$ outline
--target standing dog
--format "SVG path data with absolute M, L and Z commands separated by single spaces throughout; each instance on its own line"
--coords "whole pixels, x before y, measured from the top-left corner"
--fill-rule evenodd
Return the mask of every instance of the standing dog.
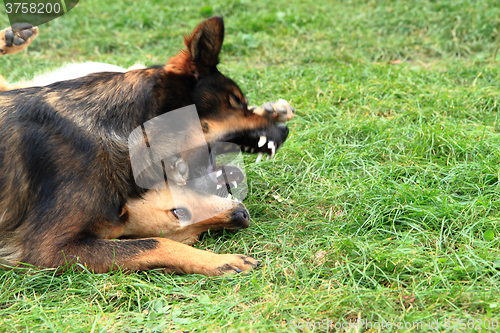
M 223 42 L 224 30 L 222 18 L 214 17 L 201 23 L 185 41 L 187 49 L 169 60 L 166 65 L 119 73 L 97 73 L 73 80 L 58 82 L 46 87 L 34 87 L 0 93 L 0 196 L 0 256 L 13 263 L 26 263 L 46 267 L 58 267 L 78 262 L 95 272 L 104 272 L 117 268 L 133 271 L 162 268 L 168 272 L 195 273 L 214 275 L 247 270 L 258 265 L 256 260 L 246 256 L 230 254 L 216 254 L 193 248 L 170 239 L 155 237 L 135 239 L 156 234 L 129 230 L 146 230 L 149 222 L 134 214 L 133 203 L 156 194 L 138 186 L 133 177 L 127 142 L 130 133 L 148 120 L 189 105 L 196 105 L 205 141 L 211 143 L 219 141 L 232 142 L 257 153 L 273 154 L 286 138 L 288 131 L 285 127 L 277 125 L 277 121 L 290 119 L 294 114 L 290 108 L 267 106 L 254 110 L 248 109 L 246 99 L 237 85 L 217 71 L 218 57 Z M 248 214 L 242 204 L 236 204 L 228 220 L 236 220 L 243 228 L 248 222 Z M 190 166 L 196 154 L 184 153 L 183 142 L 176 142 L 182 154 L 170 166 L 179 167 L 179 160 Z M 198 169 L 183 169 L 187 174 L 180 170 L 175 171 L 188 179 L 196 178 Z M 174 207 L 171 215 L 180 220 L 178 209 Z M 110 240 L 115 237 L 130 239 Z

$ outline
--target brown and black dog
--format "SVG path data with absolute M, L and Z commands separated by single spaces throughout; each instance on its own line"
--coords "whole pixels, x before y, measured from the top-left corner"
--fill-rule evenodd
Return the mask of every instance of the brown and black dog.
M 45 87 L 33 87 L 0 93 L 0 215 L 0 257 L 14 264 L 25 263 L 45 267 L 58 267 L 78 262 L 95 272 L 105 272 L 118 268 L 133 271 L 161 268 L 171 272 L 217 275 L 251 269 L 257 265 L 257 260 L 246 256 L 231 254 L 216 254 L 194 248 L 176 241 L 194 239 L 200 233 L 213 227 L 245 227 L 248 223 L 248 213 L 242 204 L 232 202 L 232 207 L 204 226 L 193 224 L 187 233 L 172 234 L 172 239 L 151 227 L 153 222 L 162 220 L 162 214 L 171 214 L 167 219 L 182 220 L 180 209 L 159 202 L 174 191 L 181 191 L 185 198 L 200 195 L 199 202 L 208 197 L 201 190 L 176 185 L 167 190 L 147 190 L 138 186 L 133 178 L 127 140 L 132 131 L 151 119 L 189 105 L 195 104 L 206 143 L 231 142 L 254 152 L 272 155 L 288 136 L 288 129 L 276 122 L 291 119 L 293 110 L 270 105 L 254 110 L 248 108 L 246 99 L 236 83 L 221 74 L 216 68 L 224 34 L 222 17 L 213 17 L 201 23 L 185 41 L 187 49 L 169 60 L 166 65 L 119 73 L 97 73 L 73 80 L 58 82 Z M 181 154 L 180 159 L 191 167 L 194 154 Z M 188 178 L 197 178 L 198 168 L 189 168 Z M 151 218 L 146 217 L 155 205 L 162 208 Z M 174 142 L 182 148 L 183 140 Z M 213 204 L 216 199 L 208 198 Z

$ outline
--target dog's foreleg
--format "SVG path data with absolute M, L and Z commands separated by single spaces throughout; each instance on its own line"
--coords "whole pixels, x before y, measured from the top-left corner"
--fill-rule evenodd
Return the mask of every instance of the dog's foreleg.
M 59 262 L 52 262 L 51 266 L 58 267 L 68 264 L 79 263 L 96 273 L 108 272 L 119 268 L 126 271 L 141 271 L 153 269 L 164 269 L 167 273 L 198 274 L 213 276 L 222 275 L 226 273 L 237 273 L 251 269 L 259 265 L 258 261 L 248 256 L 233 254 L 217 254 L 195 248 L 178 242 L 163 238 L 151 238 L 131 240 L 109 240 L 97 238 L 87 238 L 67 245 L 60 251 Z
M 34 39 L 38 36 L 38 28 L 34 27 L 30 24 L 14 24 L 13 26 L 0 31 L 0 56 L 4 55 L 11 54 L 18 52 L 24 49 L 29 46 Z M 17 88 L 17 87 L 9 85 L 0 74 L 0 92 L 9 90 Z

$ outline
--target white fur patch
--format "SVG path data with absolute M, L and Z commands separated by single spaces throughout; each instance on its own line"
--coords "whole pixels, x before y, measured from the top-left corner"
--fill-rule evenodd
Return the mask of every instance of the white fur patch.
M 100 72 L 119 72 L 123 73 L 129 70 L 145 68 L 142 64 L 136 64 L 128 69 L 118 66 L 110 64 L 95 62 L 87 62 L 83 63 L 73 63 L 67 64 L 52 72 L 35 76 L 31 81 L 20 83 L 24 86 L 45 86 L 56 82 L 73 79 Z

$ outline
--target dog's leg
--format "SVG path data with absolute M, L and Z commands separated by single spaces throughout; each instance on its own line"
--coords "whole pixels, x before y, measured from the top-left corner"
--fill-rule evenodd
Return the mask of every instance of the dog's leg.
M 29 46 L 34 39 L 38 36 L 38 27 L 34 27 L 30 24 L 26 23 L 21 23 L 19 24 L 14 24 L 13 26 L 0 31 L 0 55 L 4 55 L 16 53 L 24 49 Z
M 253 113 L 263 117 L 268 118 L 276 122 L 285 122 L 290 120 L 294 117 L 295 113 L 294 107 L 289 104 L 286 100 L 281 99 L 276 102 L 268 102 L 259 107 L 251 107 L 249 108 Z
M 15 24 L 11 27 L 0 31 L 0 56 L 4 55 L 11 54 L 18 52 L 24 49 L 31 44 L 31 43 L 38 35 L 38 28 L 34 27 L 30 24 L 26 24 Z M 0 74 L 0 92 L 17 88 L 9 85 Z
M 51 261 L 49 266 L 56 267 L 64 266 L 66 262 L 71 263 L 77 262 L 85 266 L 90 270 L 96 273 L 108 272 L 115 269 L 120 268 L 126 271 L 141 271 L 160 268 L 164 269 L 166 273 L 199 274 L 211 276 L 222 275 L 226 273 L 237 273 L 255 268 L 259 265 L 258 261 L 248 256 L 233 254 L 217 254 L 202 250 L 171 240 L 163 238 L 151 238 L 132 240 L 122 240 L 118 241 L 95 238 L 86 238 L 72 243 L 63 248 L 58 261 Z M 43 262 L 40 266 L 44 266 Z

